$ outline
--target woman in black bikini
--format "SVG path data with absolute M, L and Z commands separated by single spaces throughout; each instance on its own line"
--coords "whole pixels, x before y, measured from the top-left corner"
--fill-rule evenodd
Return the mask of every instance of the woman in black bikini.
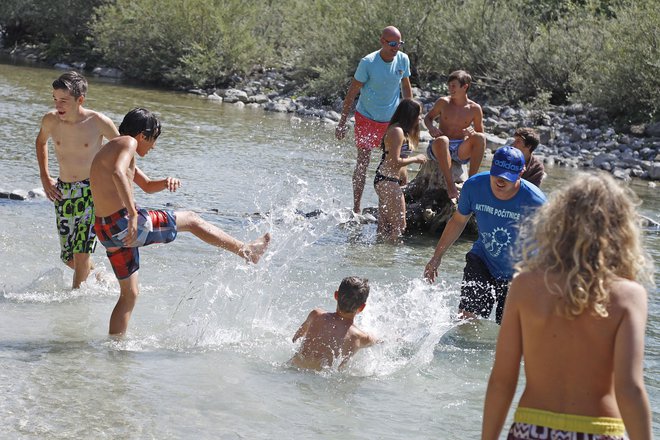
M 422 154 L 408 157 L 419 141 L 419 120 L 421 112 L 421 106 L 418 102 L 411 99 L 404 99 L 399 104 L 391 120 L 381 145 L 383 151 L 381 160 L 376 171 L 374 182 L 375 190 L 379 198 L 378 223 L 377 233 L 390 240 L 395 241 L 401 236 L 406 226 L 405 216 L 406 210 L 404 197 L 401 188 L 400 169 L 412 163 L 424 163 L 428 159 Z

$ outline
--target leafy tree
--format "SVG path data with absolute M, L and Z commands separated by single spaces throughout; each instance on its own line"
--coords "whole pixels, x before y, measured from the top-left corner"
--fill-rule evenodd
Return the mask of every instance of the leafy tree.
M 617 19 L 607 22 L 603 30 L 604 34 L 602 44 L 585 69 L 586 73 L 579 78 L 580 96 L 584 99 L 604 108 L 621 121 L 628 123 L 660 119 L 660 10 L 655 0 L 638 0 L 615 10 Z
M 11 46 L 21 43 L 48 43 L 48 54 L 51 58 L 68 59 L 72 61 L 88 58 L 91 52 L 89 22 L 94 15 L 95 7 L 105 4 L 108 0 L 63 0 L 55 2 L 48 0 L 3 0 L 0 4 L 0 24 L 6 45 Z
M 258 14 L 256 8 L 251 8 L 239 0 L 118 0 L 113 4 L 106 5 L 98 9 L 98 17 L 92 24 L 97 48 L 107 62 L 122 69 L 128 76 L 153 82 L 177 86 L 213 86 L 224 81 L 231 73 L 248 69 L 251 63 L 259 62 L 261 58 L 253 31 Z

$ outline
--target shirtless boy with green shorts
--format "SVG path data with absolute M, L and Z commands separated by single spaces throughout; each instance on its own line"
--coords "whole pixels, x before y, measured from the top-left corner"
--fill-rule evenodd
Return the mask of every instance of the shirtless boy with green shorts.
M 76 289 L 87 279 L 92 267 L 90 257 L 95 248 L 94 217 L 94 208 L 89 184 L 90 168 L 93 158 L 101 147 L 103 138 L 110 140 L 119 134 L 113 122 L 102 114 L 82 107 L 87 90 L 87 81 L 79 72 L 71 71 L 62 75 L 52 83 L 55 110 L 48 112 L 42 119 L 40 130 L 36 140 L 36 152 L 42 184 L 47 198 L 54 202 L 56 213 L 56 222 L 60 237 L 61 252 L 60 257 L 65 264 L 74 270 L 72 287 Z M 48 138 L 51 138 L 59 167 L 59 176 L 56 180 L 49 174 L 48 159 Z

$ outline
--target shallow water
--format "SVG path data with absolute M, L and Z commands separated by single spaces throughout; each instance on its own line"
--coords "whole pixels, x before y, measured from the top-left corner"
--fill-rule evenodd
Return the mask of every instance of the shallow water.
M 191 208 L 239 239 L 252 239 L 270 230 L 274 238 L 269 252 L 257 267 L 244 265 L 237 257 L 210 247 L 184 234 L 170 245 L 152 246 L 142 251 L 141 294 L 126 338 L 118 341 L 107 338 L 108 320 L 119 290 L 100 245 L 95 254 L 96 274 L 79 291 L 70 291 L 71 274 L 59 261 L 53 208 L 48 200 L 0 201 L 0 374 L 5 396 L 0 402 L 0 431 L 8 438 L 177 438 L 264 439 L 268 438 L 371 439 L 465 439 L 479 436 L 482 406 L 498 328 L 491 320 L 456 328 L 454 317 L 468 241 L 460 241 L 442 262 L 441 282 L 431 286 L 421 281 L 422 271 L 437 241 L 431 236 L 407 237 L 403 246 L 376 243 L 375 225 L 350 222 L 351 174 L 356 154 L 350 142 L 335 142 L 332 127 L 310 122 L 295 123 L 290 116 L 219 104 L 183 94 L 120 85 L 92 78 L 86 106 L 109 115 L 117 124 L 130 108 L 141 105 L 161 113 L 164 131 L 155 149 L 137 163 L 150 177 L 178 176 L 184 184 L 178 193 L 145 194 L 136 189 L 138 204 L 147 207 Z M 342 278 L 351 274 L 370 278 L 371 296 L 356 324 L 384 339 L 382 344 L 358 353 L 345 372 L 302 373 L 284 365 L 296 349 L 289 339 L 313 307 L 335 308 L 332 294 Z M 0 64 L 0 188 L 28 190 L 40 187 L 34 144 L 41 118 L 51 105 L 51 83 L 60 71 Z M 645 373 L 655 421 L 660 407 L 660 303 L 656 291 L 651 292 Z M 634 182 L 646 215 L 658 219 L 660 199 L 645 182 Z M 553 168 L 543 188 L 548 192 L 570 177 L 571 170 Z M 649 232 L 644 236 L 658 268 L 660 264 L 660 233 Z M 366 187 L 364 206 L 377 205 L 372 187 Z M 57 176 L 54 158 L 51 154 L 52 173 Z

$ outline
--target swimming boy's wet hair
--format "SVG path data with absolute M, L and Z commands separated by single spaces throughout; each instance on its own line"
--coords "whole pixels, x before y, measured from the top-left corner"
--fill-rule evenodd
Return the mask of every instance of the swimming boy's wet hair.
M 413 99 L 405 98 L 398 105 L 389 123 L 388 127 L 394 124 L 398 124 L 402 129 L 410 142 L 415 146 L 417 145 L 419 138 L 419 134 L 420 130 L 419 125 L 419 117 L 421 113 L 421 104 Z
M 76 71 L 70 71 L 63 74 L 51 84 L 54 90 L 68 90 L 73 97 L 77 99 L 81 96 L 86 96 L 88 85 L 86 78 Z
M 529 148 L 530 152 L 534 151 L 540 143 L 540 139 L 539 135 L 536 130 L 526 127 L 522 127 L 515 130 L 514 136 L 518 136 L 524 141 L 525 146 Z
M 463 70 L 458 70 L 451 73 L 450 74 L 447 80 L 447 84 L 448 83 L 454 80 L 457 80 L 461 86 L 468 85 L 468 89 L 472 82 L 472 78 L 470 74 Z
M 537 209 L 534 215 L 524 224 L 518 241 L 522 251 L 520 260 L 516 265 L 516 272 L 537 271 L 546 274 L 556 274 L 561 275 L 562 283 L 547 286 L 560 300 L 557 305 L 559 314 L 568 318 L 576 317 L 585 312 L 607 318 L 610 299 L 608 284 L 619 277 L 653 285 L 653 264 L 643 248 L 638 214 L 636 210 L 637 198 L 630 188 L 617 182 L 608 174 L 600 172 L 594 174 L 581 173 L 574 177 L 560 190 L 553 193 L 546 204 Z
M 141 133 L 149 140 L 158 138 L 161 133 L 161 125 L 159 119 L 153 113 L 146 109 L 142 108 L 135 108 L 128 112 L 125 116 L 119 127 L 119 133 L 122 135 L 136 136 Z
M 368 297 L 370 288 L 369 289 L 368 279 L 351 276 L 352 277 L 347 277 L 342 280 L 338 289 L 338 294 L 337 298 L 338 304 L 338 309 L 343 312 L 352 313 L 357 311 L 359 307 L 365 304 Z

